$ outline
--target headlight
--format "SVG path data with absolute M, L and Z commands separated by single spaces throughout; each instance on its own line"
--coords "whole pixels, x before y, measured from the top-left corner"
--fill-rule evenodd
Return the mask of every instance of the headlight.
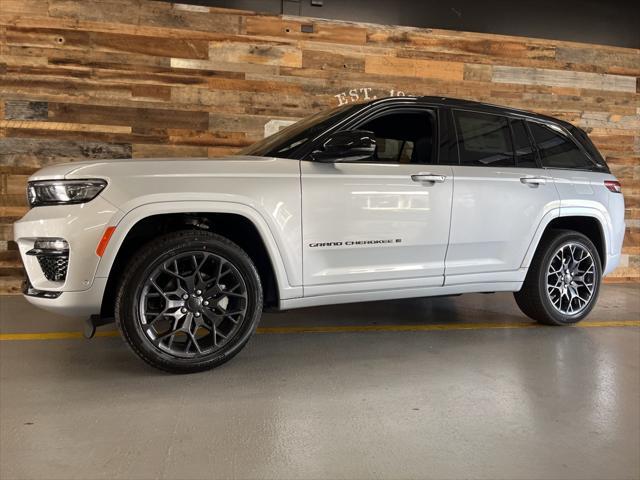
M 53 180 L 29 182 L 27 189 L 28 202 L 31 207 L 50 205 L 54 205 L 75 204 L 88 202 L 94 198 L 106 187 L 107 183 L 102 180 L 97 179 L 95 180 Z

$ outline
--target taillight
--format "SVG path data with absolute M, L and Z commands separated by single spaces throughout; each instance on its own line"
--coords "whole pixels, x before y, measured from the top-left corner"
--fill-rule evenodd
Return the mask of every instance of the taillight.
M 605 187 L 610 191 L 614 193 L 621 193 L 621 184 L 617 181 L 605 180 L 604 183 Z

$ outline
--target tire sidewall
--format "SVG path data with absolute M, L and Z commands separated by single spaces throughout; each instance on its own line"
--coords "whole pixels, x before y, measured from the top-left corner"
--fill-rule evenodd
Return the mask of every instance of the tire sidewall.
M 258 274 L 249 257 L 237 246 L 224 238 L 208 232 L 202 233 L 194 232 L 176 236 L 169 234 L 156 244 L 141 248 L 139 257 L 132 267 L 131 274 L 125 277 L 120 287 L 121 292 L 116 307 L 116 317 L 118 325 L 130 345 L 146 361 L 161 368 L 168 367 L 173 370 L 196 371 L 207 369 L 222 363 L 236 354 L 248 341 L 255 330 L 260 319 L 262 307 L 262 291 Z M 243 277 L 247 290 L 247 312 L 243 325 L 220 350 L 205 356 L 194 358 L 182 358 L 173 356 L 155 346 L 143 331 L 139 310 L 139 299 L 146 280 L 159 264 L 178 254 L 193 251 L 213 252 L 235 266 Z
M 538 273 L 538 292 L 543 307 L 548 316 L 552 318 L 554 322 L 560 325 L 571 325 L 577 323 L 588 315 L 596 304 L 599 293 L 602 276 L 602 267 L 600 257 L 594 244 L 585 236 L 579 233 L 571 233 L 561 235 L 550 243 L 541 260 L 541 267 Z M 587 249 L 594 259 L 595 272 L 594 291 L 586 307 L 578 313 L 573 315 L 567 315 L 563 314 L 556 309 L 548 295 L 547 288 L 547 274 L 550 263 L 553 257 L 560 247 L 569 243 L 576 243 Z

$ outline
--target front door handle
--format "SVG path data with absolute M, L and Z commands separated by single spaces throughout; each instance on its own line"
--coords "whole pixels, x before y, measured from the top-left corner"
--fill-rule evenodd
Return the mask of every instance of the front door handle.
M 439 183 L 443 183 L 446 179 L 446 175 L 440 175 L 428 173 L 421 173 L 419 174 L 411 175 L 411 179 L 415 182 L 422 182 Z
M 543 185 L 547 183 L 548 179 L 544 177 L 521 177 L 520 179 L 521 183 L 522 183 L 531 187 L 534 188 L 540 185 Z

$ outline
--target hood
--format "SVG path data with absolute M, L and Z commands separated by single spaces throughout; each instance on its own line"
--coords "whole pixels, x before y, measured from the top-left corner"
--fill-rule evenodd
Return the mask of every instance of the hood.
M 276 159 L 266 157 L 246 156 L 237 155 L 217 158 L 179 158 L 110 159 L 91 161 L 84 161 L 65 163 L 47 166 L 39 170 L 30 177 L 29 181 L 83 178 L 102 178 L 109 177 L 115 173 L 119 174 L 148 176 L 174 174 L 178 175 L 187 172 L 213 173 L 219 171 L 223 174 L 235 169 L 230 165 L 236 165 L 236 170 L 245 171 L 241 166 L 242 163 L 270 162 Z

